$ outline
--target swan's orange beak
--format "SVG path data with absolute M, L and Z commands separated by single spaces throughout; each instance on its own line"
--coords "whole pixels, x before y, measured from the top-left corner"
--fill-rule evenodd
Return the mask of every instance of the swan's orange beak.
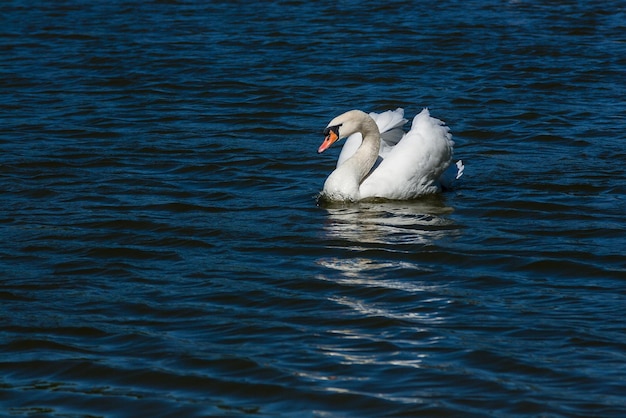
M 324 132 L 325 136 L 325 138 L 323 142 L 320 146 L 317 153 L 321 153 L 328 149 L 331 145 L 339 139 L 338 132 L 338 127 L 331 127 L 326 129 Z

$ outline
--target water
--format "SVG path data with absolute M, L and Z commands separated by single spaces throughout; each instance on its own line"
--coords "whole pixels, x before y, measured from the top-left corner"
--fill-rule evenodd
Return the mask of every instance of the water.
M 475 416 L 616 417 L 626 415 L 626 220 L 626 100 L 626 8 L 623 2 L 451 1 L 437 2 L 275 1 L 249 2 L 137 1 L 83 2 L 14 1 L 2 2 L 0 86 L 0 272 L 0 408 L 3 416 L 95 417 L 178 416 Z M 339 150 L 315 154 L 328 120 L 351 107 L 378 112 L 401 106 L 410 118 L 426 106 L 453 129 L 457 154 L 466 164 L 464 180 L 455 190 L 415 201 L 320 207 L 315 200 Z

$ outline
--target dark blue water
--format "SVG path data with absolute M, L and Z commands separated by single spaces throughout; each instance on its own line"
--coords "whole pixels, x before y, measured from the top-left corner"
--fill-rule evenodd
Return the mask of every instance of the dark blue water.
M 0 384 L 1 416 L 101 417 L 304 416 L 622 417 L 626 412 L 626 5 L 621 1 L 446 1 L 438 2 L 286 1 L 12 1 L 0 3 Z M 316 199 L 339 151 L 317 155 L 322 130 L 333 116 L 353 108 L 378 112 L 402 106 L 410 118 L 425 107 L 449 125 L 467 170 L 455 190 L 409 202 L 382 202 L 342 206 L 319 206 Z

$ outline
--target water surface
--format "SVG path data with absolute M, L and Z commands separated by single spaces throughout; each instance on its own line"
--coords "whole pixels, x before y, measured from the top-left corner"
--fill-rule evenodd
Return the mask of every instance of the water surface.
M 256 2 L 122 1 L 89 4 L 69 1 L 3 2 L 0 35 L 0 232 L 0 409 L 5 416 L 95 417 L 178 416 L 474 416 L 619 417 L 626 414 L 626 237 L 626 134 L 626 9 L 622 2 L 452 1 L 437 2 L 273 1 Z M 378 112 L 402 106 L 410 118 L 425 107 L 449 125 L 466 168 L 463 180 L 453 191 L 408 202 L 374 202 L 351 205 L 319 205 L 316 198 L 340 150 L 317 155 L 322 130 L 333 116 L 353 108 Z

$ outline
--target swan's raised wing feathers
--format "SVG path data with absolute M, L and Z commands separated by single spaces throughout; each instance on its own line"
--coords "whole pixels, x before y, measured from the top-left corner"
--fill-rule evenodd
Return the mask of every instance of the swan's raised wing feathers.
M 441 120 L 430 117 L 429 110 L 425 109 L 414 118 L 410 131 L 389 151 L 380 164 L 360 185 L 361 198 L 376 197 L 395 199 L 409 199 L 422 194 L 436 192 L 439 188 L 438 179 L 449 165 L 452 152 L 453 142 L 447 126 Z
M 369 113 L 369 115 L 376 123 L 378 127 L 381 134 L 396 128 L 400 128 L 409 121 L 404 118 L 404 109 L 400 108 L 395 109 L 397 110 L 389 110 L 379 114 L 374 112 Z

